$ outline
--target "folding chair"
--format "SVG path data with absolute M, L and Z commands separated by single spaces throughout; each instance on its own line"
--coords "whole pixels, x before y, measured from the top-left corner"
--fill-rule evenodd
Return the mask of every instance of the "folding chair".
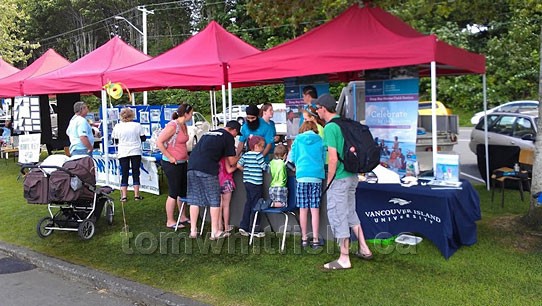
M 523 190 L 523 184 L 526 183 L 529 191 L 530 191 L 530 183 L 532 168 L 534 161 L 534 151 L 531 150 L 521 149 L 519 155 L 518 162 L 520 166 L 520 171 L 515 173 L 514 169 L 507 167 L 501 167 L 493 171 L 491 176 L 492 188 L 491 201 L 493 202 L 496 185 L 498 183 L 500 184 L 501 192 L 501 207 L 504 207 L 504 189 L 506 181 L 513 181 L 517 182 L 520 194 L 521 200 L 524 201 Z
M 292 215 L 295 219 L 299 227 L 299 221 L 295 211 L 297 211 L 295 194 L 296 190 L 296 182 L 295 177 L 290 176 L 287 183 L 288 189 L 288 204 L 286 207 L 278 208 L 269 208 L 261 210 L 254 210 L 255 213 L 250 236 L 249 245 L 253 245 L 252 244 L 254 237 L 255 228 L 257 223 L 257 219 L 259 214 L 264 214 L 268 222 L 271 226 L 272 231 L 276 232 L 273 227 L 271 222 L 269 222 L 268 214 L 281 214 L 285 216 L 285 221 L 283 227 L 283 232 L 281 246 L 281 252 L 284 251 L 285 245 L 287 226 L 288 228 L 289 215 Z
M 180 221 L 184 208 L 187 203 L 187 198 L 180 198 L 181 202 L 181 205 L 179 209 L 179 213 L 176 225 L 175 226 L 175 231 L 177 231 Z M 203 235 L 204 225 L 205 225 L 205 221 L 209 206 L 205 206 L 203 215 L 202 224 L 201 222 L 200 236 Z

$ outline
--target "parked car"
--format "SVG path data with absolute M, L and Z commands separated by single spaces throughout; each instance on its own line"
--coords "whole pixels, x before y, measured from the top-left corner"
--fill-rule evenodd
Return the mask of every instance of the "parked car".
M 431 101 L 421 101 L 419 102 L 418 111 L 418 115 L 432 115 L 432 105 Z M 452 113 L 451 109 L 446 108 L 444 104 L 440 101 L 436 101 L 436 115 L 451 115 Z
M 526 112 L 538 110 L 539 102 L 532 100 L 521 100 L 519 101 L 514 101 L 503 104 L 487 110 L 487 114 L 490 114 L 494 112 Z M 482 111 L 474 114 L 474 115 L 471 119 L 471 124 L 476 125 L 484 115 L 484 111 Z
M 204 134 L 210 130 L 210 124 L 201 113 L 193 112 L 192 120 L 186 122 L 187 128 L 188 128 L 189 140 L 187 143 L 187 149 L 190 153 L 199 140 Z
M 497 112 L 487 115 L 488 129 L 488 145 L 494 145 L 517 146 L 524 149 L 534 150 L 534 141 L 536 137 L 538 117 L 538 111 L 526 113 L 517 113 Z M 477 145 L 485 143 L 484 128 L 484 116 L 471 132 L 469 146 L 470 150 L 475 154 Z
M 244 120 L 246 116 L 246 109 L 249 105 L 233 105 L 231 109 L 231 118 L 234 120 Z M 225 112 L 219 113 L 215 115 L 212 119 L 215 124 L 215 125 L 224 124 L 225 122 L 224 118 L 228 118 L 229 116 L 230 109 L 231 108 L 227 107 Z

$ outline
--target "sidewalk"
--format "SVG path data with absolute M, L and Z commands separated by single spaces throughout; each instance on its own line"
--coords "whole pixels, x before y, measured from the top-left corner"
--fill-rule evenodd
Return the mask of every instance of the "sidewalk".
M 68 263 L 24 248 L 0 242 L 0 252 L 5 254 L 28 262 L 40 268 L 68 279 L 84 283 L 90 286 L 106 290 L 117 296 L 121 296 L 145 305 L 169 305 L 173 306 L 180 305 L 206 305 L 199 302 L 154 288 L 121 278 L 102 272 L 90 269 L 86 267 Z

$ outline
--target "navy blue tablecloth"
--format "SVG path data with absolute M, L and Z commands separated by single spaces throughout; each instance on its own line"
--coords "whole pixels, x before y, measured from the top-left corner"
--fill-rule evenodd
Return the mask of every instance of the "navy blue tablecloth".
M 468 181 L 462 179 L 462 190 L 455 189 L 441 190 L 432 190 L 430 186 L 423 186 L 403 187 L 398 184 L 377 184 L 359 183 L 356 192 L 356 209 L 362 225 L 366 239 L 373 239 L 388 234 L 395 235 L 407 232 L 419 234 L 433 242 L 447 260 L 461 245 L 471 245 L 477 242 L 477 226 L 475 222 L 481 219 L 479 196 Z

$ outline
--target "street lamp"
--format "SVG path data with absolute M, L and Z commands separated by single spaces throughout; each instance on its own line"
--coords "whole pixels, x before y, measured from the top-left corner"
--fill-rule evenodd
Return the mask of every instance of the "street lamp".
M 145 8 L 145 6 L 138 6 L 137 9 L 142 12 L 142 31 L 124 17 L 118 15 L 114 16 L 115 21 L 116 20 L 122 20 L 126 22 L 127 23 L 141 35 L 142 35 L 143 45 L 143 50 L 142 50 L 144 54 L 148 54 L 147 51 L 147 15 L 150 14 L 154 14 L 154 11 L 150 11 Z M 147 106 L 147 91 L 143 91 L 143 104 Z

